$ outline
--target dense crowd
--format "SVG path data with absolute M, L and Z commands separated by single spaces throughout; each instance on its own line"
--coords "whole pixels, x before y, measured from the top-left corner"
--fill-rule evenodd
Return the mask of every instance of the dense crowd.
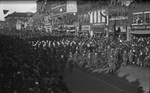
M 71 40 L 73 43 L 77 44 L 76 49 L 76 53 L 73 52 L 72 58 L 79 66 L 84 68 L 85 69 L 93 70 L 96 69 L 101 69 L 101 71 L 105 71 L 112 72 L 116 71 L 123 65 L 127 65 L 142 66 L 148 68 L 150 68 L 150 44 L 150 38 L 138 38 L 133 36 L 131 40 L 132 41 L 126 41 L 121 39 L 112 38 L 114 37 L 107 38 L 103 35 L 96 37 L 89 40 L 89 38 L 83 38 Z M 75 45 L 72 46 L 75 47 Z
M 24 40 L 17 36 L 9 37 L 11 36 L 0 35 L 0 92 L 3 93 L 70 93 L 66 83 L 63 80 L 63 75 L 65 66 L 67 61 L 67 56 L 66 58 L 67 53 L 62 49 L 57 49 L 53 47 L 48 47 L 44 46 L 44 39 L 48 39 L 52 41 L 59 40 L 60 36 L 59 38 L 55 36 L 49 38 L 44 37 L 39 39 L 40 38 L 36 38 L 28 39 Z M 42 43 L 38 45 L 40 46 L 34 46 L 33 44 L 33 40 L 37 40 L 37 39 Z M 60 53 L 58 54 L 57 50 L 62 50 L 62 51 L 61 55 Z
M 35 37 L 31 37 L 26 35 L 13 36 L 9 36 L 1 35 L 0 44 L 0 75 L 1 89 L 2 93 L 9 93 L 14 90 L 17 93 L 53 93 L 51 92 L 58 93 L 68 93 L 69 91 L 66 84 L 63 80 L 63 72 L 67 64 L 71 73 L 73 66 L 81 67 L 84 71 L 89 70 L 91 71 L 97 69 L 101 69 L 101 71 L 106 71 L 114 73 L 116 71 L 123 65 L 131 65 L 142 66 L 150 68 L 150 38 L 142 38 L 132 37 L 131 41 L 127 41 L 120 39 L 122 38 L 117 39 L 112 37 L 108 38 L 103 35 L 95 36 L 94 38 L 84 37 L 84 35 L 78 36 L 80 37 L 61 35 L 62 36 L 55 35 L 51 35 L 45 34 L 47 35 L 39 35 Z
M 93 38 L 83 37 L 85 36 L 80 37 L 64 38 L 59 40 L 49 41 L 48 40 L 42 41 L 45 47 L 55 47 L 59 55 L 62 51 L 63 50 L 69 54 L 69 60 L 73 60 L 73 64 L 82 68 L 90 70 L 99 69 L 106 70 L 112 72 L 119 69 L 122 65 L 131 65 L 148 67 L 149 69 L 150 65 L 150 54 L 149 50 L 150 46 L 149 47 L 150 39 L 150 38 L 141 38 L 133 37 L 131 41 L 127 41 L 120 39 L 114 39 L 113 37 L 107 38 L 103 35 L 98 36 Z M 34 42 L 34 47 L 42 43 L 38 41 L 37 41 L 31 41 Z M 66 48 L 67 50 L 63 49 Z

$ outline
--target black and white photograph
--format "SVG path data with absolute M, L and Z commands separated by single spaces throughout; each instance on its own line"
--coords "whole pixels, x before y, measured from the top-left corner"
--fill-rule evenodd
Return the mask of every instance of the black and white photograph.
M 150 93 L 150 0 L 0 0 L 0 93 Z

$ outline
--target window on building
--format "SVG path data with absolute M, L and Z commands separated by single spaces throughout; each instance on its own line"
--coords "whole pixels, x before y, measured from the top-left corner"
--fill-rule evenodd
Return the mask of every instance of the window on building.
M 139 18 L 138 23 L 143 23 L 144 22 L 143 18 L 144 20 L 143 15 L 144 14 L 139 14 L 138 17 Z
M 144 23 L 144 17 L 142 11 L 141 13 L 137 13 L 133 14 L 133 24 L 137 24 Z
M 88 16 L 89 15 L 85 14 L 85 20 L 86 24 L 88 21 Z
M 133 24 L 137 23 L 136 18 L 137 20 L 137 15 L 133 15 Z
M 83 22 L 86 22 L 86 14 L 83 14 Z
M 145 19 L 145 23 L 150 23 L 150 13 L 146 13 L 144 14 L 145 18 L 143 19 Z
M 80 17 L 80 21 L 83 22 L 83 14 L 81 14 Z
M 87 15 L 87 22 L 91 21 L 90 20 L 90 17 L 88 13 Z

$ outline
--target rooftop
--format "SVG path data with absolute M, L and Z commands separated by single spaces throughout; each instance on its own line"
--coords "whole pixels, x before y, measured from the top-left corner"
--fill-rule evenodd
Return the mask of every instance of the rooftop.
M 14 12 L 11 14 L 7 14 L 9 15 L 5 16 L 5 18 L 12 17 L 27 17 L 31 15 L 32 17 L 33 15 L 33 13 L 29 12 L 24 12 L 26 13 L 20 12 Z

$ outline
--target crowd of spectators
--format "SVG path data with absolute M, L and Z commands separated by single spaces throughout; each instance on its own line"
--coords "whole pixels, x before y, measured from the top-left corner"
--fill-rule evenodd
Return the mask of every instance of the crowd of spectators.
M 85 62 L 87 64 L 87 68 L 89 65 L 91 70 L 91 68 L 94 69 L 103 68 L 107 67 L 107 71 L 108 70 L 114 71 L 119 65 L 119 67 L 123 65 L 125 66 L 127 65 L 142 66 L 146 68 L 150 68 L 150 37 L 144 37 L 139 38 L 134 36 L 131 38 L 131 41 L 127 41 L 120 38 L 114 38 L 113 36 L 109 38 L 107 38 L 103 35 L 102 35 L 95 37 L 90 40 L 89 41 L 89 38 L 82 39 L 84 38 L 79 39 L 79 42 L 77 42 L 79 47 L 78 58 L 74 57 L 75 61 L 77 61 L 82 64 Z M 79 60 L 76 60 L 77 58 Z
M 53 34 L 49 35 L 48 33 L 37 33 L 11 34 L 10 36 L 2 35 L 0 37 L 0 75 L 1 89 L 2 93 L 9 93 L 12 91 L 19 93 L 52 93 L 52 91 L 55 93 L 68 93 L 69 91 L 66 84 L 63 80 L 63 76 L 64 70 L 66 65 L 69 60 L 73 60 L 73 64 L 82 68 L 90 70 L 101 69 L 106 70 L 113 73 L 117 70 L 123 65 L 125 66 L 128 65 L 143 66 L 146 68 L 150 68 L 150 37 L 142 38 L 132 37 L 131 41 L 126 41 L 119 38 L 114 38 L 113 36 L 108 38 L 103 35 L 96 36 L 94 37 L 90 37 L 82 35 L 78 37 L 77 36 L 61 35 Z
M 3 93 L 70 93 L 66 83 L 63 80 L 63 76 L 65 65 L 66 65 L 67 57 L 66 58 L 67 53 L 62 51 L 65 49 L 56 48 L 52 47 L 45 47 L 43 42 L 41 41 L 47 41 L 43 39 L 46 39 L 52 41 L 58 40 L 61 38 L 59 37 L 54 36 L 48 37 L 44 36 L 46 37 L 37 38 L 37 37 L 28 39 L 30 38 L 23 39 L 20 37 L 16 36 L 12 36 L 0 35 L 0 92 Z M 38 46 L 34 46 L 33 43 L 34 40 L 37 40 L 42 43 Z M 62 50 L 61 54 L 60 51 L 58 54 L 57 50 Z

